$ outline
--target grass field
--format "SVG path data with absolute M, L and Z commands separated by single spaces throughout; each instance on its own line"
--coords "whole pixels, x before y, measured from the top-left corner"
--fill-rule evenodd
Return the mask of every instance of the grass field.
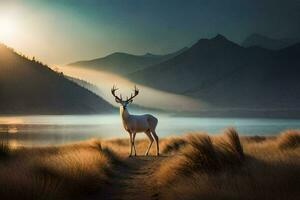
M 198 132 L 171 137 L 161 138 L 160 143 L 162 154 L 159 158 L 155 156 L 155 147 L 152 148 L 149 157 L 142 156 L 148 145 L 148 140 L 137 140 L 137 151 L 139 156 L 128 158 L 129 142 L 124 139 L 118 139 L 102 140 L 94 139 L 78 143 L 56 146 L 12 149 L 6 142 L 0 142 L 0 199 L 187 199 L 191 200 L 202 199 L 300 199 L 300 130 L 288 130 L 275 136 L 266 137 L 258 136 L 239 136 L 235 129 L 229 128 L 219 135 L 214 135 Z

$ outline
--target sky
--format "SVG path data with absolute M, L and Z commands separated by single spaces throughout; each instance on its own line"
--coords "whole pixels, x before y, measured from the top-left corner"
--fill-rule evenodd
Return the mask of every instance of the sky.
M 35 56 L 36 59 L 53 66 L 66 64 L 74 61 L 91 59 L 104 56 L 114 52 L 125 52 L 135 54 L 144 54 L 148 52 L 156 54 L 165 54 L 193 44 L 199 39 L 212 37 L 219 33 L 224 35 L 229 39 L 240 43 L 249 35 L 253 33 L 259 33 L 275 38 L 300 38 L 300 0 L 54 0 L 0 0 L 0 42 L 1 42 L 30 57 Z

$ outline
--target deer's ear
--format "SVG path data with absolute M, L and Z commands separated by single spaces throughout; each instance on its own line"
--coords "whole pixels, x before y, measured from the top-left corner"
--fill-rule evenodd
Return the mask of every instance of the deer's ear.
M 132 98 L 131 101 L 130 99 L 128 103 L 132 103 L 133 102 Z
M 121 103 L 120 102 L 116 97 L 115 100 L 117 103 Z

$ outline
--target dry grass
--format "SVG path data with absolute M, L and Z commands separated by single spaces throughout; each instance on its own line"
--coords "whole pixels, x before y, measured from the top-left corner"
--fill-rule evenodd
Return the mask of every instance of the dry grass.
M 181 149 L 186 146 L 187 142 L 185 138 L 179 137 L 169 137 L 162 140 L 164 141 L 160 143 L 160 145 L 162 148 L 162 153 L 165 154 L 171 154 L 175 152 L 177 152 Z
M 185 158 L 185 159 L 179 167 L 180 170 L 187 174 L 196 171 L 202 171 L 207 172 L 219 170 L 220 166 L 217 153 L 209 136 L 205 135 L 190 135 L 188 139 L 189 145 L 190 143 L 190 148 L 186 148 L 183 154 Z
M 19 149 L 14 152 L 14 157 L 4 164 L 0 164 L 0 195 L 1 199 L 79 199 L 91 195 L 104 193 L 112 177 L 115 164 L 122 162 L 112 151 L 106 148 L 102 148 L 99 142 L 92 141 L 80 144 L 69 145 L 54 147 L 48 147 L 28 149 Z
M 195 133 L 174 137 L 161 138 L 160 145 L 163 154 L 154 171 L 145 181 L 150 185 L 154 185 L 154 190 L 160 200 L 169 199 L 186 199 L 190 200 L 203 199 L 299 199 L 300 171 L 300 159 L 299 130 L 289 130 L 282 133 L 278 136 L 263 137 L 259 136 L 240 136 L 234 128 L 227 128 L 219 135 L 209 135 L 205 133 Z M 98 195 L 103 199 L 107 198 L 107 188 L 111 188 L 115 183 L 113 177 L 117 176 L 120 165 L 122 169 L 131 168 L 135 158 L 131 158 L 131 162 L 123 162 L 129 152 L 129 143 L 128 139 L 94 140 L 60 146 L 34 148 L 12 149 L 4 145 L 0 149 L 0 154 L 9 159 L 0 160 L 0 199 L 89 199 Z M 136 141 L 137 155 L 143 155 L 148 145 L 148 139 L 140 139 Z M 155 156 L 155 144 L 149 153 Z M 157 161 L 156 157 L 152 158 Z
M 183 154 L 185 158 L 183 162 L 179 166 L 180 170 L 184 172 L 185 174 L 192 173 L 196 171 L 201 171 L 207 173 L 211 172 L 215 172 L 229 168 L 240 166 L 243 162 L 245 157 L 241 143 L 238 135 L 234 128 L 229 128 L 225 130 L 224 137 L 218 137 L 214 142 L 215 146 L 210 136 L 203 134 L 199 134 L 189 135 L 186 140 L 187 140 L 190 146 L 183 151 Z
M 245 158 L 244 153 L 243 146 L 242 148 L 241 142 L 239 136 L 237 132 L 234 128 L 229 128 L 225 130 L 225 134 L 228 139 L 228 143 L 224 143 L 225 145 L 225 149 L 227 149 L 227 151 L 232 153 L 235 154 L 235 158 L 236 156 L 241 163 L 244 159 Z
M 300 130 L 288 130 L 284 132 L 283 132 L 278 139 L 279 140 L 278 142 L 279 148 L 283 149 L 296 148 L 300 146 Z
M 300 164 L 299 131 L 286 131 L 277 138 L 271 137 L 255 137 L 252 139 L 249 137 L 243 137 L 240 139 L 236 130 L 232 128 L 227 128 L 222 136 L 209 136 L 205 134 L 195 134 L 189 135 L 184 138 L 189 144 L 186 148 L 179 150 L 175 156 L 170 157 L 161 163 L 159 168 L 152 179 L 157 182 L 160 189 L 160 199 L 186 199 L 190 200 L 203 199 L 299 199 L 300 192 L 298 187 L 300 183 Z
M 0 143 L 0 160 L 2 160 L 8 158 L 10 153 L 10 147 L 7 141 L 5 141 L 1 140 Z

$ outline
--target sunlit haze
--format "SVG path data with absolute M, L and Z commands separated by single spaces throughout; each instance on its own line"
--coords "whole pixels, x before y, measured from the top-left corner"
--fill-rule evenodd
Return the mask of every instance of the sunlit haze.
M 119 106 L 115 101 L 113 97 L 110 92 L 111 87 L 116 84 L 119 89 L 118 91 L 125 97 L 130 95 L 135 84 L 132 82 L 122 77 L 117 75 L 99 71 L 79 68 L 67 67 L 59 68 L 64 74 L 84 80 L 88 80 L 89 82 L 98 87 L 100 91 L 99 91 L 98 95 L 102 97 L 113 105 L 115 106 Z M 167 110 L 180 111 L 198 111 L 205 108 L 205 104 L 191 98 L 180 95 L 173 94 L 164 92 L 140 85 L 138 85 L 140 92 L 139 96 L 134 100 L 136 104 L 150 108 L 154 108 Z
M 17 29 L 16 21 L 12 18 L 9 16 L 1 16 L 0 21 L 0 35 L 1 41 L 5 42 L 9 42 L 13 40 L 11 39 L 14 39 L 16 35 Z

